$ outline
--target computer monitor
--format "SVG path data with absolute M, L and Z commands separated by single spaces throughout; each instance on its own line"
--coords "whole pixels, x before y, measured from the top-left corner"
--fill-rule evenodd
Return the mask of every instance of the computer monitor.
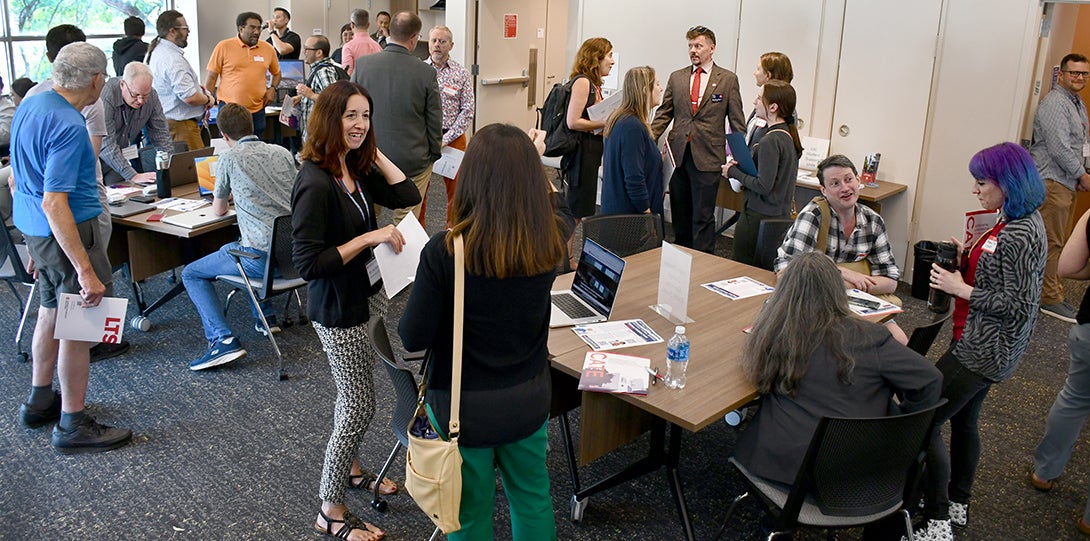
M 305 63 L 301 60 L 280 60 L 281 80 L 277 88 L 287 88 L 294 89 L 296 85 L 304 82 L 305 78 Z

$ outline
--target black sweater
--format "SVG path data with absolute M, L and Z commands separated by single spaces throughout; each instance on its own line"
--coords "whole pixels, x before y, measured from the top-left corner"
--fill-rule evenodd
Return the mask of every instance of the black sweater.
M 372 256 L 372 249 L 366 249 L 348 262 L 343 262 L 337 247 L 360 235 L 376 228 L 373 203 L 389 208 L 404 208 L 420 203 L 421 197 L 414 184 L 406 179 L 391 186 L 378 169 L 374 168 L 366 175 L 353 175 L 357 180 L 357 190 L 350 197 L 331 174 L 309 161 L 304 163 L 295 180 L 292 196 L 292 261 L 302 277 L 308 281 L 307 316 L 325 327 L 351 327 L 365 323 L 370 317 L 367 299 L 381 288 L 381 280 L 372 287 L 367 276 L 366 263 Z M 367 215 L 366 222 L 361 210 Z
M 746 209 L 767 216 L 786 216 L 791 210 L 797 177 L 799 156 L 791 136 L 786 131 L 787 125 L 783 123 L 768 126 L 766 133 L 755 146 L 751 147 L 752 156 L 758 171 L 758 176 L 752 176 L 745 173 L 737 166 L 732 166 L 728 171 L 729 175 L 742 183 L 745 189 L 744 198 Z

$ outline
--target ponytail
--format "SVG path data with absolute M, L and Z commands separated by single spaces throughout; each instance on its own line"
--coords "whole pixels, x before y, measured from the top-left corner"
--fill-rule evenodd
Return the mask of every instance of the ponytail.
M 796 92 L 789 83 L 779 80 L 773 79 L 765 83 L 762 90 L 763 94 L 761 98 L 766 107 L 776 103 L 778 107 L 778 113 L 787 125 L 787 130 L 791 136 L 797 153 L 801 156 L 803 149 L 797 128 L 796 105 Z

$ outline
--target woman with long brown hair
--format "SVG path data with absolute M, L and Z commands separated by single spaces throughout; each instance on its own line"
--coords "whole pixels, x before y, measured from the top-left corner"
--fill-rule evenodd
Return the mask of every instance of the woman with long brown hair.
M 598 169 L 602 162 L 603 150 L 603 140 L 601 132 L 605 125 L 604 121 L 590 119 L 586 109 L 602 100 L 602 79 L 610 73 L 613 65 L 612 44 L 606 38 L 596 37 L 585 40 L 577 53 L 571 72 L 571 95 L 566 111 L 566 121 L 568 128 L 577 133 L 579 142 L 576 151 L 563 157 L 562 166 L 568 185 L 566 195 L 567 203 L 577 220 L 595 214 L 598 180 Z
M 624 76 L 622 102 L 607 120 L 605 128 L 604 163 L 601 208 L 602 214 L 663 213 L 663 196 L 662 159 L 655 142 L 651 137 L 649 125 L 652 111 L 661 104 L 663 92 L 653 68 L 644 66 L 630 69 Z
M 319 494 L 323 504 L 314 527 L 332 536 L 359 541 L 379 540 L 385 532 L 351 515 L 344 503 L 345 488 L 368 488 L 377 482 L 385 493 L 396 491 L 396 485 L 360 471 L 355 455 L 375 411 L 373 373 L 376 355 L 367 337 L 366 324 L 370 317 L 385 315 L 386 301 L 372 248 L 386 242 L 398 253 L 406 241 L 392 224 L 378 229 L 373 205 L 402 209 L 420 203 L 421 197 L 414 184 L 377 148 L 370 122 L 373 103 L 365 88 L 347 81 L 339 81 L 326 88 L 319 96 L 310 115 L 307 140 L 301 155 L 304 161 L 295 181 L 292 197 L 293 261 L 301 276 L 308 281 L 307 313 L 328 357 L 337 392 L 333 430 L 326 451 Z
M 451 209 L 452 230 L 435 234 L 422 251 L 414 285 L 398 330 L 407 350 L 429 350 L 426 403 L 433 413 L 439 433 L 446 433 L 450 416 L 455 257 L 452 239 L 460 234 L 465 246 L 464 314 L 459 446 L 462 458 L 461 530 L 448 534 L 450 541 L 494 539 L 493 522 L 496 469 L 500 472 L 510 508 L 513 540 L 550 541 L 557 538 L 545 459 L 551 392 L 547 346 L 551 305 L 550 294 L 556 267 L 564 257 L 564 245 L 572 224 L 570 215 L 540 165 L 540 153 L 544 151 L 544 132 L 533 131 L 534 141 L 512 125 L 492 124 L 478 131 L 467 147 Z

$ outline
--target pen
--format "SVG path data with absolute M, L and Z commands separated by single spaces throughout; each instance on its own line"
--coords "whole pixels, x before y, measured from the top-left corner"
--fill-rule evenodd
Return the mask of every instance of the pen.
M 651 382 L 653 386 L 656 382 L 656 380 L 664 380 L 664 377 L 658 373 L 658 370 L 649 367 L 645 370 L 653 377 Z

